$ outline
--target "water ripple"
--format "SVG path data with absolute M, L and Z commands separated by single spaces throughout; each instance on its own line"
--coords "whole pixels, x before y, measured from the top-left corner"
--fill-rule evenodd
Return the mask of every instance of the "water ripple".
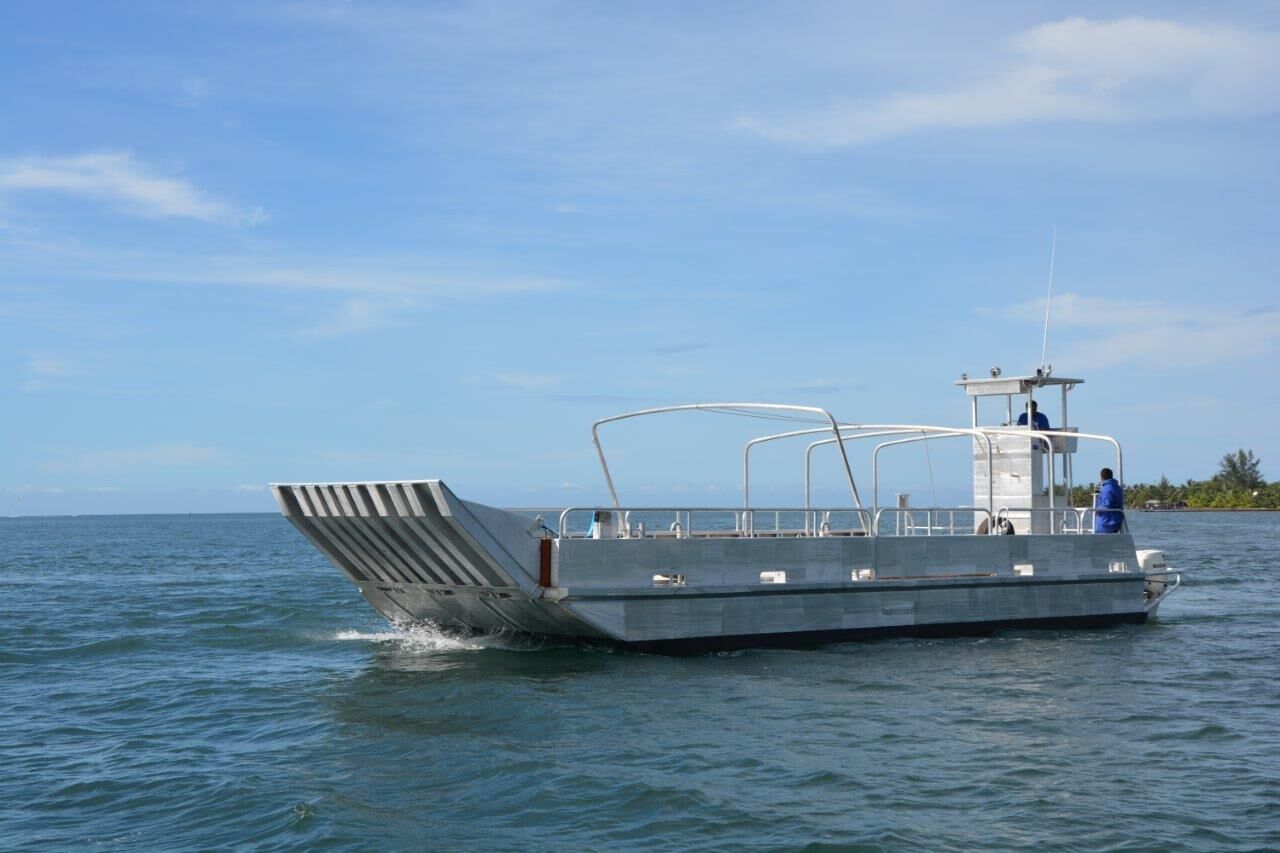
M 1280 516 L 1147 515 L 1135 519 L 1140 541 L 1161 546 L 1190 577 L 1153 625 L 1083 632 L 1012 632 L 979 639 L 886 641 L 802 651 L 748 651 L 675 659 L 498 636 L 461 636 L 427 625 L 388 626 L 282 519 L 271 516 L 0 519 L 0 824 L 6 848 L 389 848 L 900 849 L 1255 849 L 1280 847 L 1280 744 L 1274 736 L 1280 701 L 1274 662 L 1280 637 L 1280 603 L 1265 591 Z

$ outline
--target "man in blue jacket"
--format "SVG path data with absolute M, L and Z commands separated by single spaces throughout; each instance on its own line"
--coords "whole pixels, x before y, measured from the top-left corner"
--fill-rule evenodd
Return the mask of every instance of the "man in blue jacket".
M 1121 486 L 1114 478 L 1112 470 L 1108 468 L 1102 468 L 1100 474 L 1100 486 L 1095 505 L 1099 510 L 1106 509 L 1123 510 L 1123 491 Z M 1123 514 L 1118 512 L 1106 512 L 1100 511 L 1095 513 L 1094 533 L 1120 533 L 1123 525 Z
M 1032 428 L 1036 430 L 1050 430 L 1048 418 L 1042 413 L 1038 412 L 1038 407 L 1036 401 L 1031 401 L 1030 406 Z M 1025 411 L 1019 417 L 1017 424 L 1024 427 L 1028 422 L 1028 416 Z

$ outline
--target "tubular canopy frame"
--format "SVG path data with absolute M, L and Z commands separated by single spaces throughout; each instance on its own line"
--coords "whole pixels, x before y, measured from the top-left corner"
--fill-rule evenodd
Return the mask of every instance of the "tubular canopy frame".
M 921 425 L 867 424 L 855 428 L 874 430 L 873 431 L 840 438 L 842 452 L 844 441 L 857 439 L 916 433 L 922 434 L 911 440 L 926 440 L 931 437 L 949 437 L 967 435 L 982 441 L 985 445 L 988 467 L 988 511 L 994 511 L 993 479 L 990 473 L 993 453 L 990 438 L 985 430 Z M 825 439 L 811 443 L 806 449 L 805 458 L 805 499 L 807 508 L 811 500 L 810 493 L 811 454 L 816 447 L 834 443 L 836 439 Z M 874 468 L 876 455 L 873 451 L 873 479 L 876 479 Z M 878 498 L 873 498 L 873 505 L 878 507 Z M 878 483 L 874 484 L 878 492 Z
M 991 460 L 990 440 L 980 430 L 922 425 L 865 424 L 839 424 L 837 433 L 841 446 L 841 452 L 845 453 L 844 442 L 867 438 L 920 432 L 927 438 L 930 434 L 944 437 L 954 435 L 971 435 L 984 441 L 987 445 L 989 465 Z M 749 509 L 750 452 L 756 445 L 783 439 L 828 432 L 828 428 L 818 428 L 785 432 L 758 437 L 748 441 L 744 447 L 744 509 Z M 835 443 L 837 437 L 812 443 L 806 448 L 805 461 L 805 508 L 811 505 L 810 493 L 811 453 L 816 446 Z M 850 435 L 843 435 L 844 432 L 864 431 Z
M 1061 437 L 1069 439 L 1086 439 L 1106 442 L 1111 444 L 1115 447 L 1117 462 L 1116 472 L 1118 481 L 1123 487 L 1123 454 L 1121 446 L 1117 439 L 1111 436 L 1063 430 L 1029 430 L 1021 428 L 990 428 L 981 428 L 985 433 L 1004 435 L 1026 436 L 1028 432 L 1034 435 L 1052 437 Z M 1068 457 L 1072 454 L 1060 454 Z
M 719 413 L 730 413 L 734 410 L 785 411 L 809 413 L 820 416 L 829 423 L 831 432 L 838 439 L 840 435 L 840 426 L 828 410 L 818 407 L 768 403 L 700 403 L 654 408 L 627 413 L 597 420 L 592 427 L 592 438 L 614 506 L 618 509 L 622 506 L 618 498 L 599 436 L 599 428 L 604 424 L 637 417 L 683 411 L 711 411 Z M 861 509 L 862 505 L 847 454 L 841 443 L 840 449 L 841 459 L 852 499 L 855 507 Z
M 743 508 L 750 511 L 750 453 L 756 445 L 788 438 L 828 433 L 831 437 L 810 443 L 805 452 L 804 488 L 806 510 L 811 504 L 811 455 L 816 447 L 836 443 L 855 509 L 863 509 L 845 443 L 857 439 L 919 433 L 911 437 L 882 443 L 875 448 L 872 455 L 874 505 L 878 507 L 878 454 L 883 447 L 937 438 L 968 436 L 984 443 L 987 459 L 987 511 L 994 512 L 992 436 L 1016 436 L 1043 444 L 1049 460 L 1049 508 L 1055 506 L 1056 478 L 1052 438 L 1083 439 L 1108 442 L 1115 448 L 1117 479 L 1123 484 L 1123 453 L 1119 442 L 1111 436 L 1065 430 L 1040 430 L 1009 426 L 964 428 L 909 424 L 851 424 L 837 422 L 828 410 L 820 407 L 767 403 L 699 403 L 654 408 L 625 413 L 597 420 L 592 427 L 592 437 L 614 508 L 622 508 L 599 436 L 599 428 L 604 424 L 638 417 L 682 411 L 702 411 L 749 416 L 751 411 L 768 412 L 795 412 L 816 415 L 828 425 L 755 437 L 746 442 L 743 452 Z M 1080 382 L 1072 379 L 1072 384 L 1063 383 L 1063 393 Z M 1064 469 L 1072 454 L 1064 453 Z M 784 414 L 774 418 L 788 419 Z
M 926 434 L 897 439 L 880 443 L 873 449 L 872 456 L 873 486 L 873 505 L 879 509 L 878 498 L 878 457 L 881 450 L 887 447 L 923 441 L 927 441 L 931 438 L 959 437 L 969 433 L 962 431 L 955 431 L 946 433 L 930 435 Z M 989 492 L 990 492 L 992 478 L 989 472 L 988 477 Z M 993 495 L 989 494 L 989 503 L 993 503 Z M 989 457 L 988 462 L 988 472 L 991 467 Z

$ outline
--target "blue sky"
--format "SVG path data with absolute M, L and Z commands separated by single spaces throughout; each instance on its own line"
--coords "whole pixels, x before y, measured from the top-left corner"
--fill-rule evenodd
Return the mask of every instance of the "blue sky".
M 230 4 L 226 3 L 9 3 L 0 46 L 0 514 L 272 509 L 267 481 L 442 477 L 464 496 L 509 505 L 592 503 L 605 496 L 588 435 L 592 419 L 654 404 L 733 399 L 823 404 L 845 421 L 965 423 L 968 411 L 953 379 L 998 364 L 1013 373 L 1038 365 L 1051 229 L 1058 232 L 1050 363 L 1089 382 L 1073 395 L 1073 421 L 1125 442 L 1128 480 L 1208 476 L 1224 451 L 1253 447 L 1269 477 L 1280 476 L 1276 352 L 1279 335 L 1280 15 L 1273 4 L 1011 3 L 972 11 L 950 3 L 859 4 L 659 3 Z M 624 500 L 736 501 L 740 440 L 770 426 L 697 415 L 609 434 Z M 762 458 L 762 495 L 798 499 L 798 448 Z M 925 489 L 916 455 L 902 467 L 903 488 Z M 955 483 L 968 478 L 963 448 L 950 454 Z

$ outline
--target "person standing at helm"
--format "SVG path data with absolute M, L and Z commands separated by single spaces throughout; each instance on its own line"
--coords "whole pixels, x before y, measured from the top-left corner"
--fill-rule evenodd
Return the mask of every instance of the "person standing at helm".
M 1036 401 L 1030 401 L 1030 408 L 1032 429 L 1039 430 L 1050 430 L 1050 425 L 1047 417 L 1042 413 L 1038 412 L 1038 407 Z M 1018 417 L 1017 425 L 1024 426 L 1028 424 L 1028 414 L 1025 412 Z
M 1114 478 L 1112 470 L 1108 468 L 1102 468 L 1100 474 L 1100 487 L 1095 503 L 1096 509 L 1122 510 L 1124 505 L 1122 487 Z M 1099 511 L 1095 513 L 1094 533 L 1121 533 L 1123 522 L 1123 514 L 1119 512 L 1107 512 Z

